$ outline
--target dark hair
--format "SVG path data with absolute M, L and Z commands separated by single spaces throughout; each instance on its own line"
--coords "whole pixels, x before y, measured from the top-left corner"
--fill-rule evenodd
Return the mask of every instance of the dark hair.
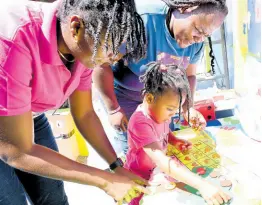
M 146 38 L 144 26 L 142 19 L 136 11 L 136 8 L 134 0 L 63 0 L 60 9 L 58 13 L 58 17 L 61 22 L 65 21 L 69 16 L 74 15 L 79 15 L 83 20 L 85 27 L 86 31 L 86 35 L 90 36 L 94 42 L 94 46 L 92 60 L 93 60 L 97 53 L 98 46 L 104 46 L 105 49 L 108 49 L 110 40 L 112 43 L 112 49 L 114 54 L 117 55 L 120 47 L 123 42 L 126 44 L 126 49 L 127 57 L 137 60 L 139 60 L 145 56 L 147 47 L 146 42 Z M 105 38 L 105 44 L 101 45 L 101 38 L 103 34 Z
M 164 1 L 171 10 L 175 9 L 184 8 L 184 9 L 196 6 L 198 6 L 198 8 L 194 11 L 192 12 L 207 12 L 207 13 L 211 12 L 218 11 L 225 15 L 229 14 L 228 13 L 228 8 L 226 4 L 226 0 L 161 0 Z
M 147 69 L 145 73 L 141 76 L 140 77 L 140 81 L 145 84 L 144 85 L 142 92 L 143 97 L 145 94 L 150 93 L 156 98 L 161 95 L 168 90 L 171 89 L 175 92 L 179 94 L 179 120 L 180 120 L 182 104 L 182 93 L 186 94 L 187 111 L 189 112 L 189 109 L 192 105 L 192 101 L 190 87 L 186 74 L 185 70 L 175 65 L 164 65 L 165 69 L 161 69 L 161 64 L 158 62 L 152 62 L 146 65 Z M 188 114 L 188 123 L 189 121 L 189 113 Z
M 219 12 L 224 15 L 226 16 L 228 13 L 228 8 L 226 4 L 226 0 L 161 0 L 166 3 L 169 8 L 170 8 L 167 15 L 167 24 L 169 24 L 171 18 L 172 12 L 176 9 L 184 9 L 196 6 L 198 6 L 199 7 L 195 10 L 191 12 L 194 14 L 201 13 L 206 13 Z M 214 61 L 215 59 L 213 51 L 212 42 L 211 37 L 208 37 L 208 41 L 210 49 L 209 55 L 211 59 L 211 74 L 214 75 L 215 73 L 215 68 Z
M 211 37 L 208 37 L 208 41 L 210 49 L 209 53 L 210 59 L 211 71 L 211 75 L 215 75 L 216 74 L 215 69 L 215 65 L 214 60 L 215 62 L 215 57 L 214 55 L 212 41 Z

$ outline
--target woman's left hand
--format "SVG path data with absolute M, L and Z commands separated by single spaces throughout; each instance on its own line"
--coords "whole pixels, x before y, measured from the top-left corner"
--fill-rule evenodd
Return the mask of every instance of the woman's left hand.
M 117 167 L 115 170 L 116 173 L 124 176 L 129 178 L 129 179 L 133 181 L 137 184 L 143 186 L 147 186 L 149 185 L 148 181 L 135 174 L 128 170 L 122 167 Z
M 190 121 L 189 123 L 193 129 L 195 129 L 200 131 L 205 129 L 207 124 L 205 119 L 201 113 L 193 108 L 190 108 L 190 112 L 189 113 L 190 117 L 189 121 Z M 188 112 L 184 113 L 184 118 L 187 122 L 188 120 Z

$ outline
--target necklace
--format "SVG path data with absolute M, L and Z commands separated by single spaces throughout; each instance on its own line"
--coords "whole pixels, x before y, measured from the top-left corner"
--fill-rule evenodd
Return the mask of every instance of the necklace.
M 58 50 L 57 50 L 60 56 L 66 61 L 70 63 L 74 63 L 75 61 L 75 59 L 71 60 L 69 60 Z

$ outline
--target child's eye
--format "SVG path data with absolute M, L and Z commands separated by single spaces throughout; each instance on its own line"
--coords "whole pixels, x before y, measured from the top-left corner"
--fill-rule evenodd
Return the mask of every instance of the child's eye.
M 172 108 L 167 108 L 168 111 L 173 112 L 175 110 Z

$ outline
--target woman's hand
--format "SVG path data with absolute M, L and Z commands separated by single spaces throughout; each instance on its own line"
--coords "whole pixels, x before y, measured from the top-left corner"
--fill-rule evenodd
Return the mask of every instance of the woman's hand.
M 149 185 L 147 180 L 144 179 L 128 170 L 122 167 L 117 167 L 115 171 L 116 173 L 129 178 L 131 180 L 138 184 L 143 186 L 146 185 L 146 186 Z
M 109 115 L 109 121 L 112 127 L 118 131 L 122 132 L 126 132 L 127 130 L 128 120 L 123 110 L 121 108 L 119 111 L 113 114 Z
M 190 119 L 189 120 L 190 122 L 189 123 L 192 127 L 192 128 L 200 131 L 205 129 L 206 128 L 206 124 L 207 124 L 205 119 L 201 113 L 193 108 L 190 108 L 189 115 Z M 185 112 L 184 114 L 184 118 L 187 122 L 188 120 L 188 112 Z
M 133 199 L 137 197 L 142 193 L 144 193 L 149 194 L 149 190 L 146 189 L 146 188 L 139 185 L 134 182 L 134 181 L 127 177 L 119 174 L 112 174 L 112 176 L 108 181 L 102 189 L 109 195 L 115 199 L 118 203 L 118 205 L 122 205 L 123 202 L 129 203 Z

